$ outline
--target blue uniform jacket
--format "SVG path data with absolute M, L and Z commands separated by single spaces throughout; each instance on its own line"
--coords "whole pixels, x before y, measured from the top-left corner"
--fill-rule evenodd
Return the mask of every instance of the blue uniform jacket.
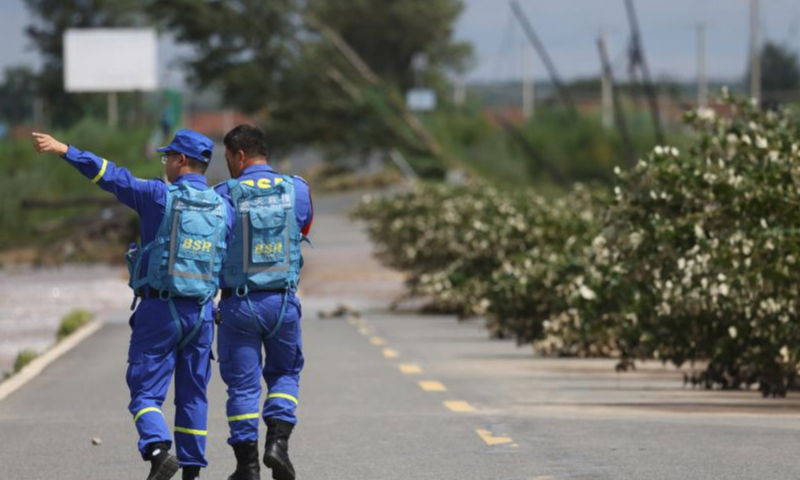
M 155 239 L 160 224 L 165 214 L 166 199 L 169 186 L 160 179 L 145 180 L 135 177 L 130 171 L 92 153 L 69 146 L 68 151 L 63 158 L 102 189 L 115 195 L 120 202 L 137 212 L 141 220 L 141 246 L 146 245 Z M 192 186 L 199 189 L 209 188 L 204 175 L 193 173 L 180 176 L 174 183 L 188 182 Z M 235 213 L 229 204 L 227 219 L 228 237 L 232 236 L 235 222 Z M 147 259 L 143 258 L 141 276 L 147 275 Z
M 302 178 L 295 176 L 295 214 L 298 225 L 304 235 L 308 235 L 313 219 L 313 205 L 309 186 Z M 281 176 L 269 165 L 251 165 L 244 169 L 241 176 L 235 180 L 242 182 L 246 182 L 250 181 L 255 184 L 259 184 L 259 180 L 267 179 L 266 186 L 268 187 L 274 184 L 274 179 Z M 226 181 L 214 187 L 217 193 L 225 199 L 230 208 L 229 212 L 234 212 L 233 214 L 229 214 L 229 218 L 233 218 L 233 224 L 235 224 L 236 216 L 229 190 Z M 220 283 L 222 288 L 227 288 L 222 277 L 220 277 Z

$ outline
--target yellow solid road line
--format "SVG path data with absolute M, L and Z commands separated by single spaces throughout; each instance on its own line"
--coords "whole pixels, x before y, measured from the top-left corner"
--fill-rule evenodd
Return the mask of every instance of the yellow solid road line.
M 417 383 L 424 391 L 433 392 L 441 392 L 446 391 L 446 387 L 441 383 L 437 381 L 421 381 Z
M 399 357 L 399 353 L 396 351 L 392 349 L 388 348 L 384 348 L 382 352 L 385 358 L 394 359 Z
M 420 374 L 422 373 L 422 369 L 420 366 L 411 364 L 400 364 L 399 367 L 400 371 L 405 374 Z
M 465 401 L 446 401 L 442 403 L 444 403 L 445 407 L 452 411 L 456 413 L 472 413 L 478 411 L 467 402 Z
M 386 342 L 383 338 L 375 336 L 370 338 L 370 343 L 373 345 L 378 346 L 382 346 L 386 344 Z
M 514 441 L 509 437 L 497 437 L 493 436 L 491 432 L 487 430 L 483 429 L 479 429 L 475 431 L 485 443 L 490 446 L 495 445 L 510 444 Z

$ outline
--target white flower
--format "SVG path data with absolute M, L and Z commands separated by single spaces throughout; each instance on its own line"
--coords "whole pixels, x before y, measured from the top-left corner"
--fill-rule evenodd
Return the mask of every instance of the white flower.
M 728 330 L 728 332 L 731 338 L 733 339 L 737 338 L 738 332 L 735 326 L 730 326 Z
M 680 258 L 678 261 L 678 267 L 680 270 L 684 270 L 686 266 L 686 262 L 684 258 Z
M 697 223 L 699 224 L 695 224 L 694 228 L 694 232 L 697 238 L 701 239 L 705 238 L 705 233 L 703 229 L 701 224 Z
M 717 277 L 720 282 L 724 282 L 727 278 L 723 273 L 718 274 L 718 277 Z
M 756 136 L 756 146 L 761 149 L 767 149 L 768 147 L 768 143 L 766 139 L 760 136 Z
M 719 285 L 719 294 L 723 296 L 727 297 L 729 293 L 729 286 L 726 284 L 724 283 Z
M 614 171 L 615 175 L 619 175 L 621 174 L 621 170 L 619 166 L 615 166 L 614 169 Z
M 665 152 L 664 153 L 664 148 L 661 146 L 656 146 L 654 149 L 654 153 L 658 156 L 662 156 Z
M 789 351 L 788 346 L 783 346 L 780 350 L 780 354 L 784 362 L 788 362 L 790 358 L 789 357 Z
M 699 108 L 697 111 L 698 118 L 705 121 L 712 122 L 715 120 L 716 115 L 715 111 L 709 108 Z
M 769 228 L 768 227 L 768 225 L 765 219 L 763 217 L 760 221 L 761 226 L 765 229 Z
M 678 149 L 676 147 L 672 147 L 670 152 L 673 157 L 678 157 L 680 153 Z
M 634 249 L 638 248 L 639 245 L 641 245 L 643 239 L 642 235 L 638 232 L 632 232 L 629 237 L 629 241 L 631 245 Z
M 594 238 L 592 242 L 592 246 L 597 249 L 604 247 L 606 244 L 606 239 L 603 235 L 599 235 Z
M 747 145 L 751 145 L 752 143 L 751 139 L 750 139 L 749 135 L 745 134 L 744 133 L 741 137 L 741 142 Z
M 586 300 L 593 300 L 597 297 L 596 296 L 595 292 L 585 285 L 581 285 L 579 289 L 579 292 L 581 297 Z

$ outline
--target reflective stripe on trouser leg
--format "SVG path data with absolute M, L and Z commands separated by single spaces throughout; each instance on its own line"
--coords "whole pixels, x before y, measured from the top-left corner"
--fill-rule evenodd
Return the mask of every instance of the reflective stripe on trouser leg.
M 166 426 L 166 423 L 161 410 L 155 407 L 146 407 L 134 412 L 132 410 L 133 420 L 140 437 L 138 447 L 144 459 L 147 446 L 152 443 L 163 442 L 171 446 L 172 440 L 170 434 Z
M 228 444 L 233 445 L 239 443 L 258 440 L 260 412 L 262 347 L 261 333 L 254 324 L 247 310 L 247 304 L 243 305 L 245 312 L 241 315 L 234 315 L 233 310 L 238 302 L 240 307 L 243 303 L 224 299 L 219 306 L 224 319 L 218 329 L 218 352 L 220 359 L 219 365 L 221 376 L 227 387 L 228 397 L 226 407 L 229 430 Z
M 130 391 L 131 397 L 129 409 L 139 434 L 138 448 L 144 459 L 149 443 L 163 442 L 171 446 L 172 440 L 170 431 L 161 412 L 161 408 L 167 393 L 174 364 L 174 354 L 170 352 L 145 354 L 137 351 L 132 345 L 129 355 L 129 363 L 126 378 Z
M 208 405 L 207 388 L 211 374 L 211 346 L 213 342 L 213 322 L 210 320 L 210 307 L 205 318 L 195 337 L 188 342 L 184 348 L 177 350 L 175 397 L 176 411 L 174 432 L 175 436 L 176 454 L 182 466 L 193 465 L 204 467 L 208 465 L 205 454 L 208 431 L 207 421 Z M 199 314 L 196 303 L 185 312 L 181 312 L 181 318 L 185 332 L 190 330 Z
M 294 305 L 290 305 L 287 311 L 279 332 L 275 336 L 265 341 L 265 350 L 267 354 L 263 370 L 263 375 L 268 387 L 269 393 L 264 405 L 263 414 L 264 419 L 272 419 L 284 421 L 293 424 L 297 424 L 296 410 L 298 406 L 300 374 L 304 365 L 304 359 L 302 349 L 302 340 L 300 324 L 299 311 Z

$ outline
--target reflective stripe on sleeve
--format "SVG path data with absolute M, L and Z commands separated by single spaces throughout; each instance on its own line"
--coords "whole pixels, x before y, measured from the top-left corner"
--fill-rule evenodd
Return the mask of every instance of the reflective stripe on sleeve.
M 97 183 L 103 176 L 106 171 L 108 163 L 107 159 L 103 159 L 103 162 L 101 167 L 98 173 L 92 180 L 93 183 Z

